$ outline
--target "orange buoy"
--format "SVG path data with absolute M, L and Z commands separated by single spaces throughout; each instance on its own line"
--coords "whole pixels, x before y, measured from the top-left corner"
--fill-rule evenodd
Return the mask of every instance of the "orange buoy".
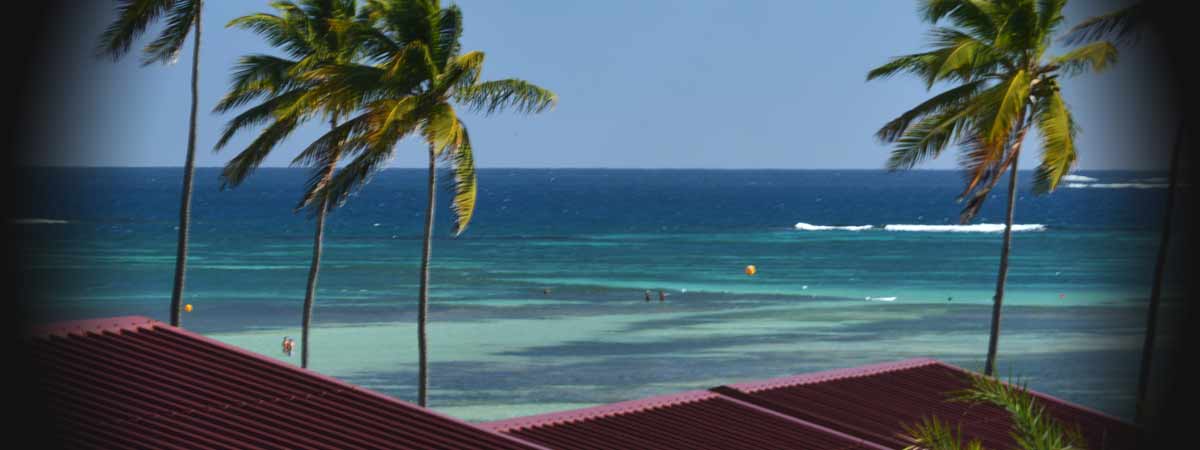
M 186 304 L 184 308 L 185 312 L 192 312 L 193 308 L 194 307 L 190 304 Z
M 755 266 L 753 265 L 750 265 L 746 266 L 745 271 L 746 275 L 752 276 L 755 275 L 757 271 Z

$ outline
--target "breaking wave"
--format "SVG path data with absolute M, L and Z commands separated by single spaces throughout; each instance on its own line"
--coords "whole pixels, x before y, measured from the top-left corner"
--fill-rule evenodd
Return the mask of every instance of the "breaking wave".
M 1090 177 L 1079 175 L 1069 174 L 1062 177 L 1062 181 L 1081 182 L 1095 182 L 1100 180 Z
M 1134 182 L 1130 183 L 1070 183 L 1065 186 L 1068 188 L 1096 188 L 1119 189 L 1127 189 L 1131 188 L 1136 189 L 1145 189 L 1166 188 L 1170 186 L 1165 183 L 1151 183 Z
M 883 226 L 884 230 L 891 231 L 932 232 L 1004 232 L 1005 224 L 982 224 L 960 225 L 928 225 L 906 224 L 890 224 Z M 1011 230 L 1015 232 L 1024 231 L 1042 231 L 1046 229 L 1045 225 L 1039 224 L 1014 224 Z
M 10 223 L 17 224 L 23 224 L 27 225 L 38 224 L 66 224 L 70 222 L 63 220 L 52 219 L 34 218 L 24 218 L 22 219 L 14 219 L 10 220 Z
M 837 226 L 815 225 L 801 222 L 795 224 L 794 228 L 798 230 L 807 231 L 824 231 L 835 230 L 858 231 L 866 230 L 874 228 L 872 225 L 848 226 Z
M 831 231 L 835 230 L 852 231 L 879 230 L 902 232 L 977 232 L 984 233 L 1001 232 L 1005 229 L 1003 224 L 940 225 L 908 224 L 889 224 L 878 227 L 871 225 L 845 226 L 817 225 L 800 222 L 795 224 L 794 229 L 802 231 Z M 1014 232 L 1031 231 L 1043 231 L 1047 227 L 1042 224 L 1015 224 L 1011 227 Z

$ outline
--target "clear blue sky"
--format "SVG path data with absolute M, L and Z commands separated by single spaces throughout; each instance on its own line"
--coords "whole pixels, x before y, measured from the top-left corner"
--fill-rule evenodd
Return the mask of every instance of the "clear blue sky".
M 866 83 L 865 73 L 889 57 L 921 50 L 927 26 L 917 21 L 915 2 L 904 0 L 810 1 L 788 0 L 615 0 L 602 2 L 551 0 L 458 0 L 465 13 L 464 48 L 487 52 L 486 78 L 521 77 L 555 90 L 561 98 L 557 110 L 534 116 L 504 115 L 467 118 L 481 167 L 750 168 L 881 168 L 889 149 L 873 140 L 873 132 L 882 124 L 929 95 L 920 81 L 906 77 Z M 62 80 L 43 87 L 41 105 L 28 113 L 46 127 L 33 160 L 34 164 L 108 166 L 182 166 L 187 127 L 189 52 L 174 66 L 141 67 L 136 54 L 116 64 L 90 56 L 97 36 L 112 17 L 106 1 L 101 8 L 63 19 L 63 32 L 39 64 Z M 1068 80 L 1064 92 L 1082 128 L 1079 169 L 1163 168 L 1175 121 L 1161 112 L 1170 90 L 1151 76 L 1159 67 L 1153 51 L 1125 51 L 1117 68 L 1105 74 Z M 235 16 L 267 10 L 267 1 L 211 0 L 206 5 L 201 68 L 201 109 L 198 166 L 220 166 L 251 139 L 246 135 L 234 141 L 226 154 L 210 152 L 225 118 L 209 112 L 226 87 L 231 68 L 241 54 L 272 51 L 250 32 L 223 28 Z M 316 125 L 296 133 L 266 164 L 284 167 L 297 150 L 321 132 Z M 1120 1 L 1073 0 L 1067 8 L 1068 24 L 1119 6 Z M 392 167 L 420 167 L 425 155 L 417 143 L 402 143 Z M 921 167 L 939 169 L 956 167 L 953 154 Z M 1021 166 L 1032 168 L 1036 160 L 1026 157 Z

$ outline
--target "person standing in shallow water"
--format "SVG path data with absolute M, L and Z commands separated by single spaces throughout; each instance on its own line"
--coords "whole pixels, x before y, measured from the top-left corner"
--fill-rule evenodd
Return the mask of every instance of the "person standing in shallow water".
M 660 303 L 663 302 L 665 302 L 666 295 L 664 291 L 663 290 L 659 290 L 659 299 Z
M 644 294 L 645 302 L 650 302 L 651 300 L 651 295 L 649 290 L 646 290 Z

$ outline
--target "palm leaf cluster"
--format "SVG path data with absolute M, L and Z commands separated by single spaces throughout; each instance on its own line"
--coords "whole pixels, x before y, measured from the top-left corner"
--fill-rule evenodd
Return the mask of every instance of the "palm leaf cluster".
M 255 55 L 245 57 L 236 74 L 233 88 L 217 110 L 231 110 L 257 98 L 267 98 L 231 121 L 219 145 L 244 128 L 271 122 L 238 159 L 246 159 L 244 164 L 231 164 L 225 178 L 235 184 L 301 123 L 319 113 L 346 119 L 299 152 L 293 165 L 328 167 L 345 157 L 348 163 L 329 178 L 313 177 L 300 206 L 311 205 L 319 192 L 338 205 L 391 160 L 396 143 L 414 134 L 426 142 L 433 156 L 450 165 L 453 170 L 455 233 L 462 233 L 473 214 L 476 189 L 473 149 L 467 129 L 454 106 L 489 114 L 510 108 L 520 112 L 542 112 L 552 107 L 558 99 L 554 93 L 520 79 L 480 81 L 484 60 L 482 51 L 461 52 L 462 14 L 458 6 L 441 7 L 437 0 L 375 0 L 366 2 L 355 15 L 336 14 L 317 27 L 282 16 L 252 16 L 233 23 L 263 33 L 271 43 L 288 51 L 292 59 Z M 309 44 L 323 36 L 322 43 L 341 40 L 343 52 L 333 58 L 320 56 L 322 47 Z M 353 2 L 308 1 L 303 3 L 345 3 L 347 12 L 353 9 Z
M 1009 414 L 1012 421 L 1011 436 L 1021 450 L 1085 450 L 1085 441 L 1078 427 L 1068 427 L 1048 414 L 1043 405 L 1022 386 L 1003 383 L 991 377 L 971 374 L 971 387 L 954 395 L 952 401 L 994 405 L 1003 409 Z M 926 417 L 917 423 L 905 425 L 904 436 L 912 442 L 905 450 L 984 450 L 983 444 L 977 440 L 964 441 L 960 428 L 935 417 Z
M 160 20 L 164 22 L 161 30 L 157 37 L 143 48 L 142 64 L 147 65 L 158 63 L 170 64 L 177 61 L 189 32 L 199 17 L 201 4 L 200 0 L 122 0 L 117 3 L 117 19 L 108 26 L 100 36 L 97 51 L 115 61 L 121 58 L 131 50 L 134 42 L 143 34 L 150 25 Z
M 1052 192 L 1076 161 L 1075 136 L 1079 130 L 1060 92 L 1059 78 L 1086 72 L 1104 70 L 1117 60 L 1117 51 L 1109 41 L 1094 41 L 1058 56 L 1047 56 L 1054 32 L 1063 22 L 1063 0 L 924 0 L 919 8 L 922 18 L 932 25 L 927 51 L 895 57 L 868 73 L 868 81 L 904 73 L 918 76 L 930 90 L 939 83 L 954 85 L 884 125 L 875 135 L 881 141 L 895 146 L 887 165 L 890 170 L 909 169 L 940 154 L 951 145 L 963 148 L 960 163 L 966 174 L 966 186 L 959 198 L 967 201 L 960 217 L 963 224 L 973 219 L 994 186 L 1016 162 L 1024 136 L 1030 128 L 1036 128 L 1041 136 L 1042 157 L 1035 176 L 1035 193 Z

